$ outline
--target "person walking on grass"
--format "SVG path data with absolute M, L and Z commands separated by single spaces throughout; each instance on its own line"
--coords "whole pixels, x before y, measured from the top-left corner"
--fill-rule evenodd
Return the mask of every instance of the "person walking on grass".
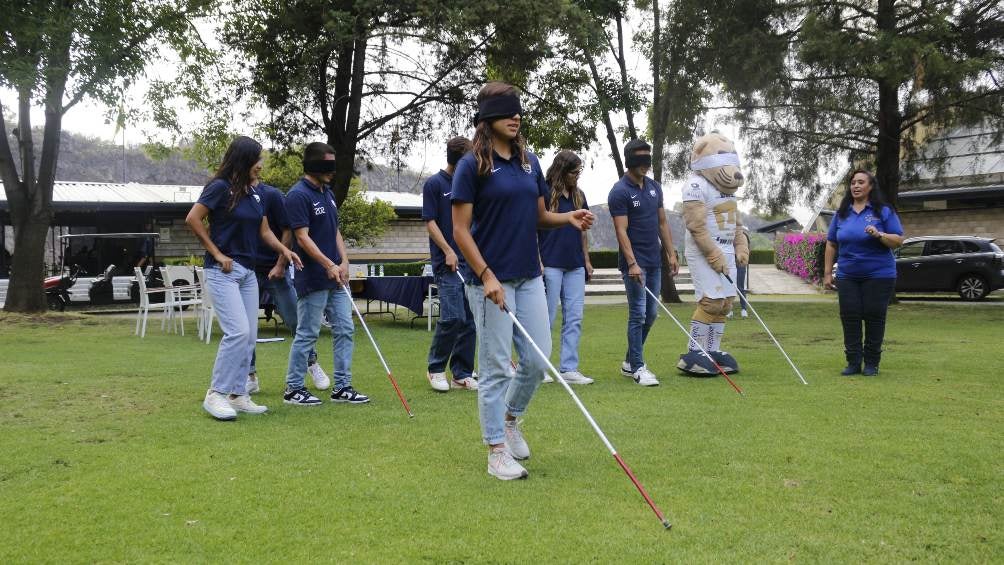
M 519 131 L 523 112 L 517 90 L 508 84 L 490 81 L 477 94 L 478 111 L 472 151 L 458 162 L 452 185 L 454 237 L 464 257 L 465 290 L 476 322 L 478 347 L 479 409 L 482 438 L 488 446 L 488 474 L 503 480 L 525 478 L 529 474 L 517 460 L 529 459 L 530 450 L 521 429 L 520 420 L 545 374 L 546 365 L 520 333 L 514 333 L 514 323 L 501 308 L 507 305 L 545 355 L 550 355 L 551 343 L 545 295 L 538 252 L 537 229 L 570 225 L 583 231 L 591 226 L 594 216 L 586 209 L 561 214 L 547 211 L 545 204 L 547 186 L 537 157 L 527 149 Z M 509 373 L 511 349 L 514 345 L 520 361 L 514 376 Z
M 473 374 L 476 342 L 475 325 L 464 291 L 463 283 L 457 273 L 463 262 L 453 236 L 452 209 L 451 200 L 453 175 L 458 161 L 471 149 L 471 141 L 463 137 L 454 137 L 447 142 L 447 167 L 428 179 L 423 188 L 423 216 L 429 235 L 431 261 L 439 298 L 440 314 L 429 350 L 427 376 L 432 388 L 440 392 L 447 392 L 452 388 L 476 391 L 478 386 Z M 452 379 L 447 379 L 445 371 L 448 362 L 450 366 Z
M 353 389 L 351 370 L 354 330 L 351 299 L 342 287 L 349 284 L 349 262 L 343 238 L 339 229 L 338 210 L 329 184 L 335 173 L 335 151 L 326 143 L 314 142 L 305 147 L 303 161 L 304 176 L 286 194 L 286 210 L 295 241 L 295 247 L 303 257 L 303 270 L 293 276 L 297 298 L 297 328 L 290 352 L 283 398 L 285 403 L 297 406 L 316 406 L 322 402 L 304 387 L 304 375 L 307 370 L 310 353 L 315 347 L 320 331 L 323 314 L 331 324 L 334 377 L 335 382 L 331 394 L 331 402 L 357 404 L 369 402 L 369 397 Z
M 234 420 L 239 412 L 258 414 L 266 412 L 267 407 L 252 402 L 247 390 L 247 377 L 257 335 L 259 301 L 258 286 L 254 272 L 259 238 L 280 255 L 285 262 L 299 268 L 303 266 L 298 256 L 279 241 L 272 232 L 263 211 L 261 197 L 255 187 L 262 168 L 262 146 L 250 137 L 240 136 L 232 141 L 213 180 L 205 186 L 198 200 L 186 217 L 186 222 L 207 251 L 204 260 L 206 282 L 223 335 L 215 359 L 210 386 L 202 406 L 210 415 L 219 420 Z M 209 230 L 203 222 L 208 218 Z
M 559 370 L 563 379 L 570 384 L 590 384 L 594 380 L 579 371 L 579 346 L 585 294 L 585 284 L 593 271 L 588 252 L 588 239 L 585 233 L 571 226 L 565 226 L 554 230 L 539 230 L 538 235 L 550 326 L 554 325 L 559 301 L 562 308 L 561 346 Z M 547 210 L 557 213 L 565 213 L 577 210 L 589 210 L 584 193 L 576 186 L 582 170 L 582 160 L 573 151 L 563 150 L 557 154 L 546 175 L 548 191 L 545 201 Z M 551 377 L 547 375 L 544 382 L 551 382 Z
M 280 316 L 292 335 L 295 336 L 297 324 L 296 295 L 292 282 L 291 266 L 260 239 L 258 245 L 255 273 L 260 288 L 268 292 Z M 287 247 L 292 246 L 292 237 L 285 208 L 284 196 L 279 189 L 264 183 L 258 183 L 255 188 L 261 198 L 263 209 L 272 233 Z M 330 385 L 330 379 L 318 362 L 316 352 L 313 348 L 309 351 L 307 372 L 311 375 L 315 388 L 325 391 Z M 248 377 L 247 390 L 249 394 L 256 394 L 260 389 L 256 368 L 256 349 L 252 355 Z
M 641 386 L 658 386 L 657 376 L 644 363 L 643 347 L 657 314 L 658 305 L 645 290 L 645 286 L 656 296 L 660 295 L 662 261 L 659 253 L 665 253 L 674 277 L 678 271 L 678 260 L 669 229 L 664 207 L 662 186 L 646 175 L 651 166 L 651 146 L 642 140 L 634 139 L 625 144 L 624 153 L 627 172 L 612 188 L 608 196 L 608 207 L 613 220 L 619 248 L 619 266 L 625 286 L 629 311 L 627 330 L 627 352 L 621 367 L 621 373 Z
M 851 174 L 849 186 L 829 227 L 824 257 L 824 287 L 837 289 L 847 365 L 840 374 L 844 376 L 859 374 L 874 376 L 879 372 L 887 309 L 895 290 L 896 266 L 892 250 L 903 244 L 903 231 L 899 218 L 893 207 L 885 203 L 874 175 L 868 171 L 858 170 Z M 834 273 L 835 260 L 839 265 L 839 273 Z

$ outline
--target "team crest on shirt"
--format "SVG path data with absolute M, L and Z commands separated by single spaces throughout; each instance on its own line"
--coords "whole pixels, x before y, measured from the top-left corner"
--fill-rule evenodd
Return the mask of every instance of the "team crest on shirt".
M 656 191 L 653 189 L 651 189 L 650 188 L 649 193 L 653 198 L 656 197 Z
M 531 172 L 531 166 L 529 163 L 525 163 L 521 165 L 523 169 L 527 174 L 530 174 Z
M 259 195 L 255 193 L 253 196 L 255 199 L 259 204 L 261 203 L 261 199 Z

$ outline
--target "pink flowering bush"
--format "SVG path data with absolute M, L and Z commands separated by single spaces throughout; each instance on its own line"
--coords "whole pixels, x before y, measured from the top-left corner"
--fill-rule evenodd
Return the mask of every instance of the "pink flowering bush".
M 805 280 L 818 285 L 822 279 L 823 263 L 823 256 L 826 240 L 826 235 L 822 233 L 791 233 L 775 240 L 775 264 L 777 268 L 796 275 Z

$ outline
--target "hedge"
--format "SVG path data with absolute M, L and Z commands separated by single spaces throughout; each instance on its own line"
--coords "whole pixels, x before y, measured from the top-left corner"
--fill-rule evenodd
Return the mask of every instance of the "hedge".
M 590 252 L 590 260 L 594 268 L 617 268 L 618 264 L 618 251 L 614 250 L 595 250 Z M 775 254 L 774 250 L 770 249 L 765 250 L 757 249 L 750 252 L 750 263 L 755 264 L 771 264 L 775 262 L 774 258 Z M 682 252 L 679 252 L 679 260 L 682 266 L 685 264 L 685 258 Z
M 823 254 L 825 249 L 826 237 L 823 233 L 794 233 L 786 235 L 775 243 L 775 264 L 778 269 L 794 274 L 807 281 L 817 284 L 821 281 L 823 268 Z

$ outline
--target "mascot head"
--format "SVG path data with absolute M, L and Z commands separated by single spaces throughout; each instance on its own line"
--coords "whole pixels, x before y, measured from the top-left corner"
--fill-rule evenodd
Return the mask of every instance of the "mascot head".
M 737 153 L 733 142 L 716 131 L 714 131 L 697 139 L 692 152 L 690 168 L 704 177 L 710 182 L 721 192 L 727 195 L 732 195 L 743 183 L 743 178 Z

